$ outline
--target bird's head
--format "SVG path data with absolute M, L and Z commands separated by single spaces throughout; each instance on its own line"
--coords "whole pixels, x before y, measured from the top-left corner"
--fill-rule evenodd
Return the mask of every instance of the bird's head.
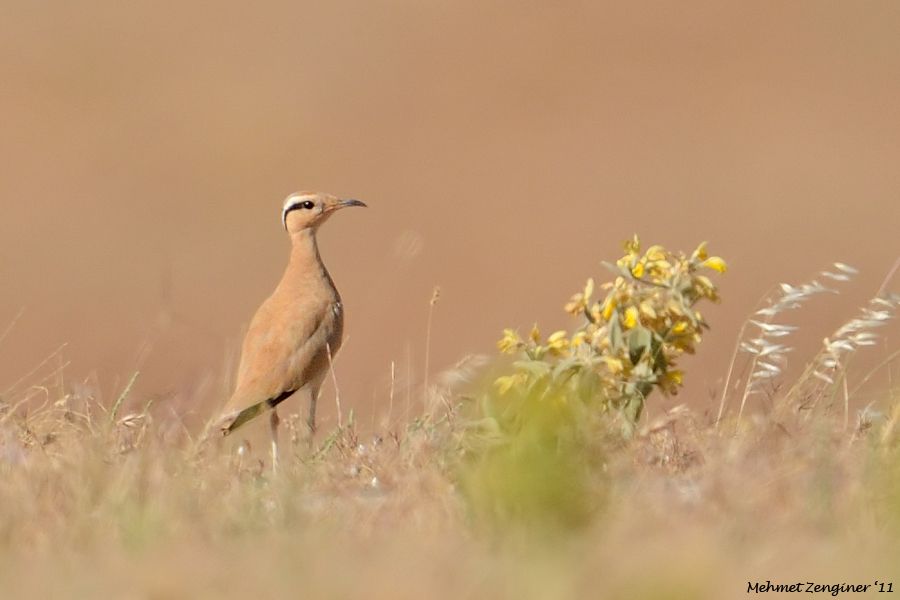
M 285 228 L 291 235 L 306 230 L 315 230 L 331 216 L 336 211 L 342 208 L 353 206 L 367 206 L 362 201 L 338 198 L 329 194 L 310 192 L 297 192 L 288 196 L 283 204 L 282 219 Z

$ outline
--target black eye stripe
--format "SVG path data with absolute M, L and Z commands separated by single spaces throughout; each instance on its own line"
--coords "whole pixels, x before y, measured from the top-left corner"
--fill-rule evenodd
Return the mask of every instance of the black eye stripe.
M 283 223 L 286 229 L 287 227 L 287 217 L 290 212 L 299 209 L 311 210 L 316 207 L 316 203 L 310 200 L 300 201 L 298 200 L 286 205 L 283 211 L 282 218 Z
M 315 202 L 308 200 L 302 202 L 298 201 L 292 203 L 286 206 L 283 212 L 282 219 L 286 228 L 286 223 L 287 215 L 291 212 L 298 209 L 305 209 L 310 210 L 315 208 Z
M 301 209 L 313 209 L 315 206 L 315 202 L 308 200 L 301 202 L 295 202 L 291 204 L 285 209 L 284 214 L 286 215 L 294 210 Z

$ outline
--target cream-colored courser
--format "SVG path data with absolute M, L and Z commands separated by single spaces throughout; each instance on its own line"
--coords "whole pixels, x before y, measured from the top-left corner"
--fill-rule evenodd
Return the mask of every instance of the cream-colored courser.
M 283 277 L 270 297 L 264 301 L 253 318 L 244 341 L 235 390 L 223 410 L 222 431 L 227 435 L 255 417 L 270 412 L 273 469 L 277 463 L 277 431 L 279 420 L 276 410 L 278 404 L 299 391 L 309 396 L 308 425 L 311 437 L 315 431 L 316 400 L 319 389 L 342 342 L 343 322 L 343 309 L 340 296 L 320 256 L 316 239 L 318 228 L 337 210 L 351 206 L 367 206 L 358 200 L 343 200 L 328 194 L 304 192 L 289 195 L 283 206 L 282 221 L 292 243 L 290 259 Z

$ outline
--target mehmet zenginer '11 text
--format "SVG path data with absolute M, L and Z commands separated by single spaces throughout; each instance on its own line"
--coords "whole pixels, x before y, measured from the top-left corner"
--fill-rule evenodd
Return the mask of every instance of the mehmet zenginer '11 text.
M 876 581 L 872 584 L 851 584 L 847 583 L 829 584 L 820 584 L 812 582 L 805 582 L 774 584 L 769 579 L 765 582 L 747 582 L 747 593 L 765 593 L 769 592 L 784 593 L 827 593 L 834 597 L 841 593 L 857 593 L 866 592 L 893 593 L 893 583 Z

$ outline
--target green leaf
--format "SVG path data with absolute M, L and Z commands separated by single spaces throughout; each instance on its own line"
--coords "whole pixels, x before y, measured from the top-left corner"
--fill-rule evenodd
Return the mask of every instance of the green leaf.
M 548 363 L 538 360 L 523 360 L 514 362 L 513 365 L 516 369 L 526 372 L 536 377 L 544 377 L 550 373 L 551 367 Z
M 569 357 L 559 362 L 553 370 L 552 376 L 555 380 L 568 371 L 580 368 L 582 363 L 581 359 L 574 357 Z
M 609 331 L 609 336 L 611 349 L 614 354 L 618 355 L 624 345 L 623 338 L 623 333 L 619 319 L 619 312 L 617 308 L 613 313 L 613 314 L 610 320 Z
M 637 365 L 640 361 L 644 354 L 650 350 L 652 339 L 652 334 L 648 329 L 642 326 L 638 325 L 628 332 L 628 337 L 629 357 L 633 365 Z
M 629 399 L 624 409 L 625 415 L 631 423 L 637 423 L 640 417 L 643 407 L 644 402 L 642 396 L 636 395 Z
M 632 372 L 632 376 L 636 378 L 641 381 L 655 381 L 655 376 L 649 364 L 645 362 L 641 362 L 633 368 Z
M 661 374 L 667 372 L 668 366 L 665 355 L 663 351 L 663 340 L 658 334 L 654 334 L 651 343 L 651 348 L 654 371 Z

